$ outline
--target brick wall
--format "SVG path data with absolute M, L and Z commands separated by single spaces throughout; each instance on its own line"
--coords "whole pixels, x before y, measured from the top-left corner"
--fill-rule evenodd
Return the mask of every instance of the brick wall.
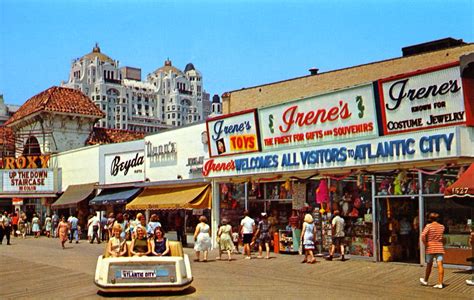
M 458 61 L 460 56 L 474 51 L 474 44 L 466 45 L 418 55 L 387 60 L 318 74 L 319 75 L 301 77 L 279 82 L 266 84 L 242 90 L 229 92 L 227 97 L 223 96 L 223 113 L 225 114 L 252 108 L 259 108 L 307 97 L 318 94 L 373 81 L 383 78 L 399 74 L 406 73 L 426 68 Z

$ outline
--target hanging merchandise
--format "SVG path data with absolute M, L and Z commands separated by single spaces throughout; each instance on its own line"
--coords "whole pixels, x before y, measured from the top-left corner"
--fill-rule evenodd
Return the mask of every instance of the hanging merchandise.
M 290 192 L 291 190 L 291 182 L 288 178 L 285 182 L 284 187 L 288 193 L 289 190 Z
M 222 184 L 221 193 L 223 194 L 227 194 L 228 190 L 227 184 L 223 183 L 225 184 Z
M 316 203 L 320 204 L 329 202 L 329 191 L 327 181 L 326 179 L 321 179 L 318 187 L 316 190 Z

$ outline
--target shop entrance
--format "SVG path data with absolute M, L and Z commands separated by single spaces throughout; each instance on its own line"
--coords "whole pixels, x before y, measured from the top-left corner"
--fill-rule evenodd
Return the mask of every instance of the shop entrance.
M 411 263 L 419 263 L 419 244 L 418 240 L 419 232 L 418 218 L 419 210 L 418 196 L 406 196 L 377 198 L 377 205 L 378 215 L 377 222 L 379 257 L 379 261 L 390 262 L 388 261 Z

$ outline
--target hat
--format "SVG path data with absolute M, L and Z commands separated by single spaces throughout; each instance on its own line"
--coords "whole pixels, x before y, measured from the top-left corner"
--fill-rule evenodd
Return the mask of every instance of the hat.
M 263 212 L 261 214 L 262 217 L 266 217 L 267 215 L 267 213 Z

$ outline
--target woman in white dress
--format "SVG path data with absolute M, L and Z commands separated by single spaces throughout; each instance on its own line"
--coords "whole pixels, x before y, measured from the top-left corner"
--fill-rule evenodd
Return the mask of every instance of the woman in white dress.
M 194 249 L 196 252 L 196 262 L 200 261 L 200 252 L 203 251 L 203 261 L 205 262 L 207 261 L 208 253 L 211 247 L 211 237 L 210 239 L 211 231 L 210 227 L 207 223 L 207 219 L 204 215 L 199 218 L 200 223 L 196 227 L 194 235 L 195 244 Z
M 40 231 L 40 221 L 36 214 L 34 214 L 32 220 L 32 231 L 34 235 L 35 238 L 37 238 L 39 237 L 41 232 Z

